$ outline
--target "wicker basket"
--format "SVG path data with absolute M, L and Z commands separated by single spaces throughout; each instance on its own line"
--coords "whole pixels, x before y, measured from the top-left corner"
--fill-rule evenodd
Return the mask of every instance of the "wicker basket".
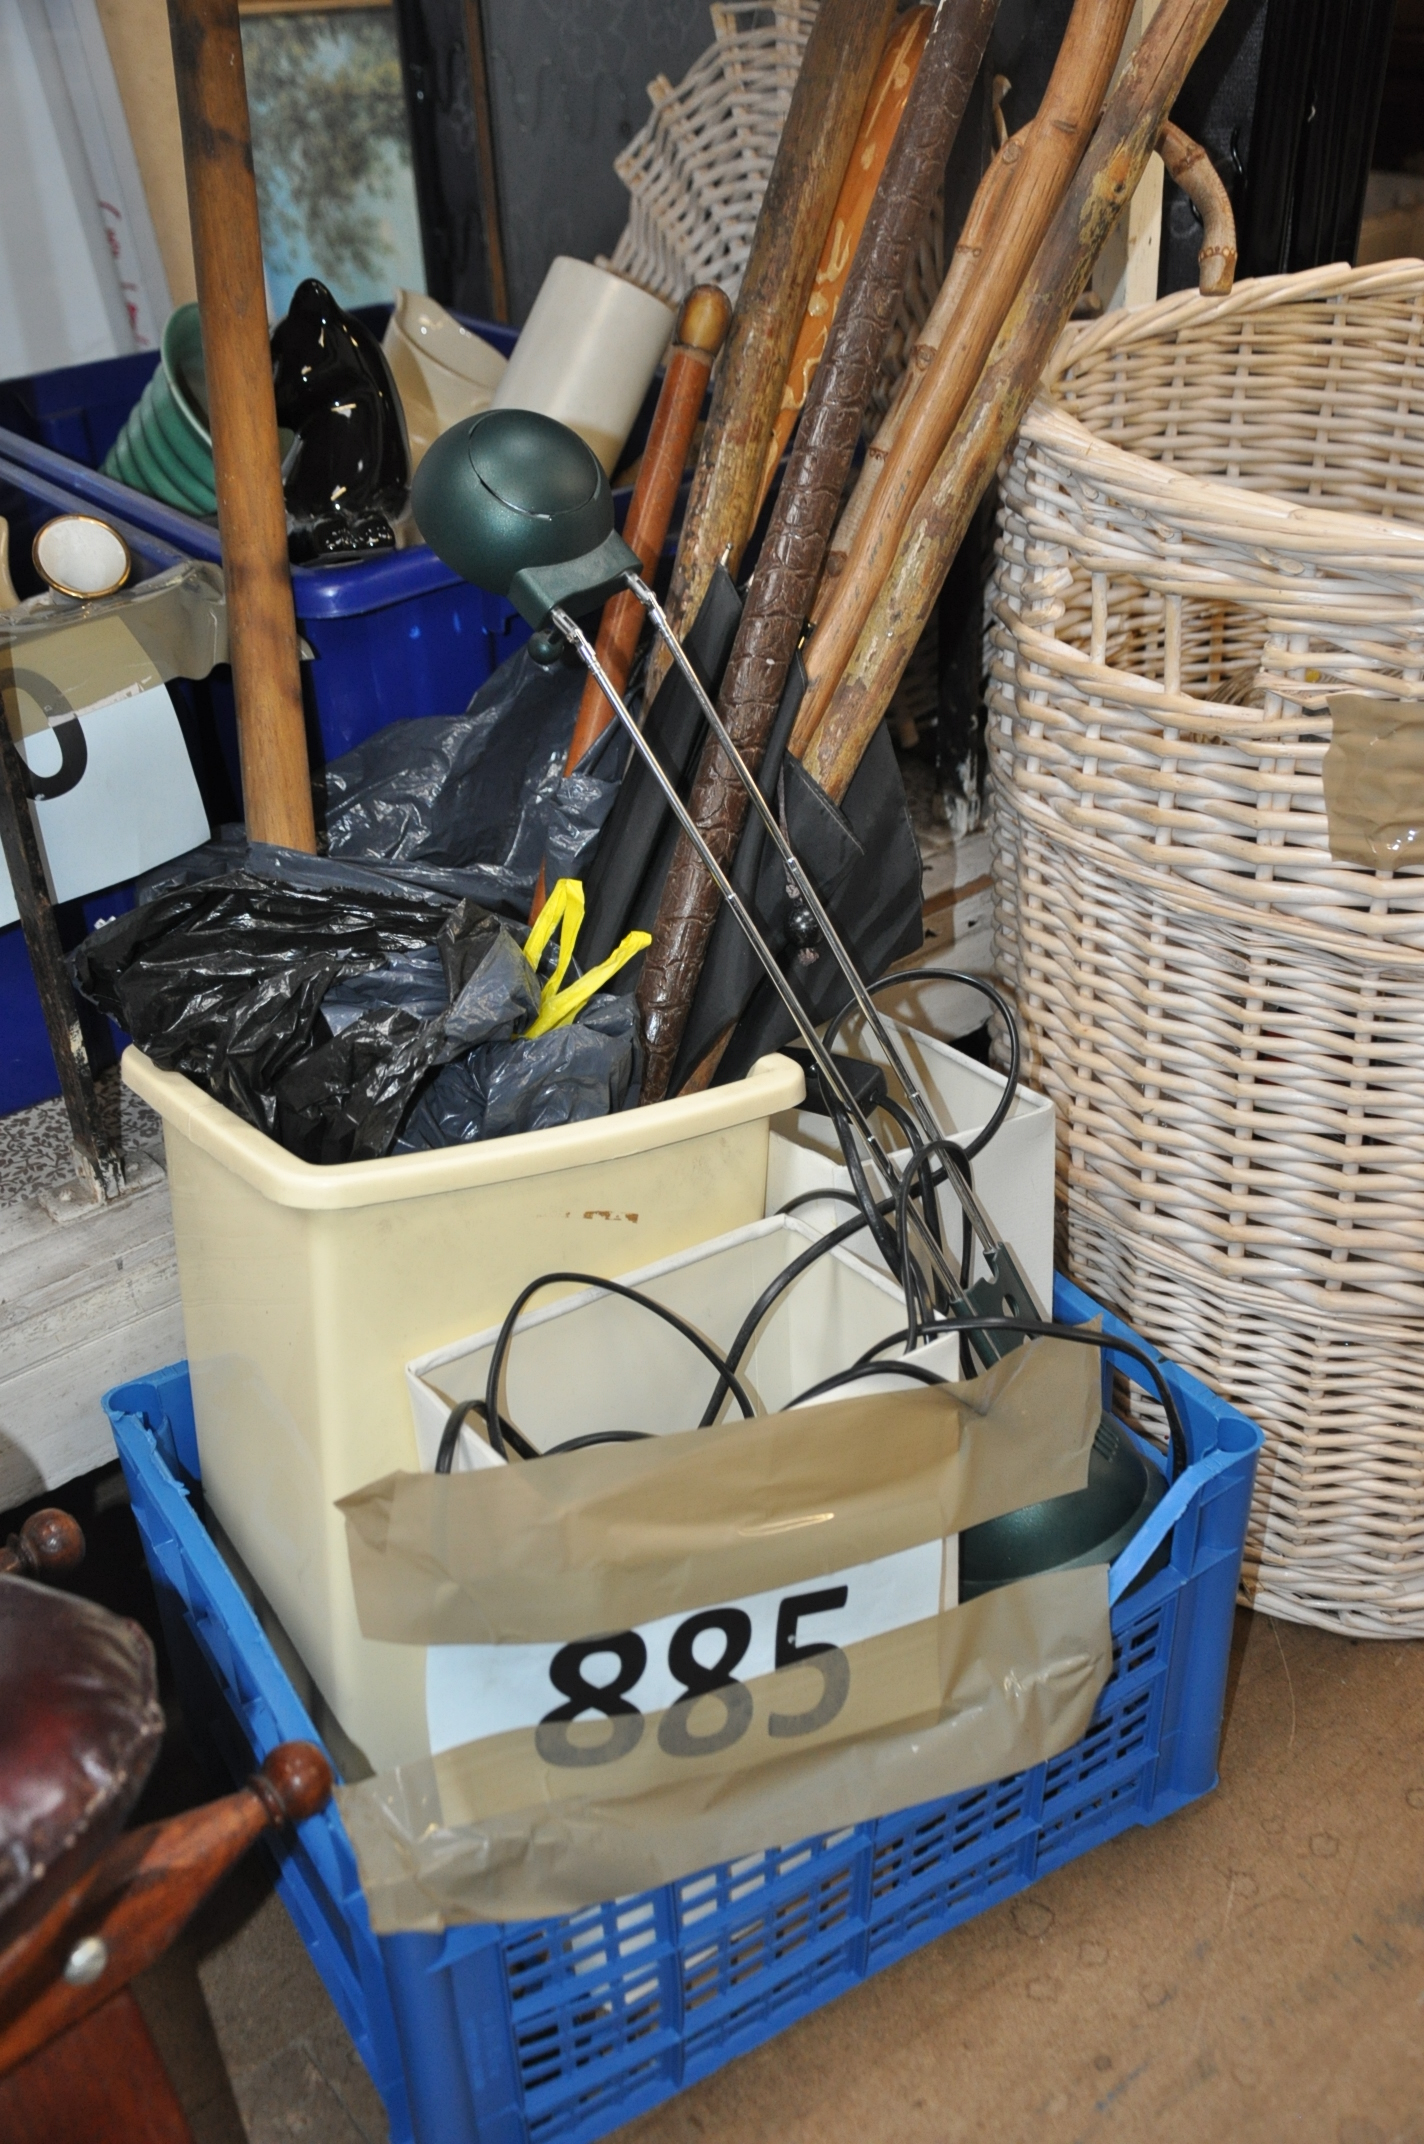
M 647 85 L 653 114 L 615 161 L 614 169 L 630 192 L 630 218 L 607 265 L 676 306 L 697 282 L 718 282 L 733 300 L 738 296 L 758 216 L 819 0 L 714 1 L 710 8 L 714 40 L 675 89 L 663 75 Z M 943 280 L 943 203 L 939 194 L 917 241 L 872 398 L 867 429 L 874 431 Z
M 675 89 L 663 76 L 648 84 L 653 113 L 613 165 L 631 194 L 630 219 L 607 265 L 676 305 L 698 281 L 719 282 L 731 297 L 737 296 L 756 221 L 816 9 L 816 0 L 775 0 L 772 6 L 734 2 L 710 7 L 715 40 Z
M 1068 1264 L 1081 1282 L 1228 1394 L 1268 1430 L 1245 1578 L 1257 1606 L 1372 1635 L 1424 1632 L 1424 871 L 1377 872 L 1331 859 L 1321 777 L 1333 689 L 1424 703 L 1424 264 L 1410 262 L 1245 283 L 1226 301 L 1184 295 L 1068 333 L 1006 469 L 991 616 L 990 748 L 994 791 L 997 962 L 1020 1002 L 1035 1079 L 1059 1101 Z

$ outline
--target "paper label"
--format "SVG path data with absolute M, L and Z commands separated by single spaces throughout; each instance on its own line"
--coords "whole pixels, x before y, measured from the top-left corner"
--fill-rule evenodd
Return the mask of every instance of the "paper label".
M 953 1608 L 958 1600 L 958 1536 L 953 1536 L 833 1573 L 805 1585 L 785 1586 L 685 1615 L 668 1615 L 613 1636 L 554 1644 L 431 1646 L 426 1653 L 427 1715 L 432 1755 L 514 1729 L 550 1724 L 552 1714 L 590 1721 L 663 1711 L 730 1676 L 741 1682 L 835 1649 L 844 1661 L 844 1648 Z M 818 1701 L 827 1725 L 847 1700 L 838 1669 Z M 543 1736 L 551 1751 L 560 1745 L 558 1735 Z

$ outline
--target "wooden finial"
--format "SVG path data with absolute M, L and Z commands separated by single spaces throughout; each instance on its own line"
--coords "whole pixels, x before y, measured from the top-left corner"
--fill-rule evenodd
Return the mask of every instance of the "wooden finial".
M 37 1578 L 57 1577 L 77 1569 L 84 1559 L 86 1549 L 82 1529 L 70 1514 L 55 1508 L 47 1508 L 33 1514 L 0 1552 L 0 1573 Z
M 282 1744 L 271 1753 L 247 1785 L 263 1804 L 273 1824 L 301 1823 L 320 1811 L 329 1800 L 333 1782 L 331 1766 L 323 1753 L 311 1743 L 295 1741 Z
M 731 317 L 732 305 L 724 290 L 718 284 L 706 283 L 695 286 L 683 303 L 674 340 L 682 347 L 713 354 L 720 350 Z

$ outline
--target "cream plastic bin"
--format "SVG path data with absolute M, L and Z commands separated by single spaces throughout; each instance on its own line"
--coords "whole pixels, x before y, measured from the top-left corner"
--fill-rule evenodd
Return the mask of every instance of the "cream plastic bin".
M 992 1223 L 1009 1246 L 1042 1307 L 1052 1303 L 1055 1169 L 1054 1104 L 1020 1083 L 1004 1125 L 972 1165 L 975 1190 Z M 990 1119 L 1004 1091 L 1004 1076 L 933 1036 L 891 1020 L 939 1121 L 956 1137 L 971 1140 Z M 767 1209 L 774 1212 L 795 1195 L 823 1188 L 849 1189 L 850 1180 L 828 1119 L 804 1110 L 795 1110 L 773 1123 Z M 851 1209 L 838 1202 L 798 1207 L 798 1217 L 824 1230 L 850 1218 Z M 845 1021 L 841 1046 L 880 1062 L 884 1055 L 854 1017 Z M 938 1194 L 943 1225 L 957 1256 L 961 1228 L 959 1203 L 946 1186 Z M 851 1238 L 846 1248 L 883 1271 L 883 1262 L 867 1234 Z M 974 1273 L 984 1271 L 977 1250 Z
M 387 1473 L 419 1465 L 404 1378 L 405 1363 L 501 1318 L 522 1284 L 559 1266 L 614 1277 L 761 1218 L 766 1206 L 769 1120 L 803 1097 L 802 1073 L 783 1056 L 761 1058 L 744 1080 L 611 1117 L 470 1146 L 325 1168 L 301 1162 L 178 1074 L 162 1072 L 133 1047 L 123 1057 L 124 1080 L 163 1117 L 184 1319 L 205 1496 L 213 1514 L 291 1640 L 343 1730 L 378 1769 L 421 1743 L 424 1704 L 402 1648 L 364 1640 L 358 1630 L 338 1498 Z

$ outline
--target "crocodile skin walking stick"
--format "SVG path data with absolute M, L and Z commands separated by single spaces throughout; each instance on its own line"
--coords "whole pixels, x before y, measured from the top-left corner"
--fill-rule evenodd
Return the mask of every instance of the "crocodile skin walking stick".
M 930 35 L 826 349 L 808 399 L 720 690 L 720 715 L 753 772 L 758 767 L 807 615 L 912 247 L 928 211 L 970 96 L 999 0 L 938 0 Z M 666 1093 L 719 905 L 719 892 L 694 846 L 683 836 L 673 855 L 639 989 L 647 1052 L 643 1097 L 654 1102 Z M 748 807 L 746 792 L 714 737 L 707 740 L 690 802 L 690 811 L 711 851 L 725 864 L 736 848 Z

